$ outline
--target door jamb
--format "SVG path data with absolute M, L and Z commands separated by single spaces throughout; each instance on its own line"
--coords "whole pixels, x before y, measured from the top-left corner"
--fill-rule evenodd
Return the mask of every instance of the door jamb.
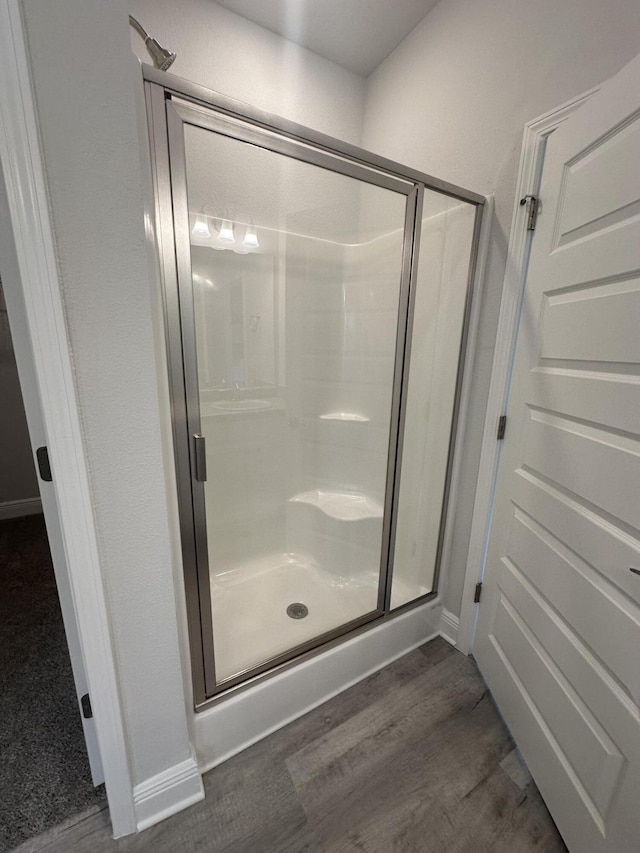
M 514 202 L 496 341 L 485 417 L 478 475 L 463 590 L 457 648 L 466 654 L 472 651 L 477 621 L 478 604 L 474 601 L 476 586 L 483 579 L 493 510 L 498 469 L 502 445 L 496 438 L 499 417 L 506 412 L 522 299 L 525 287 L 530 249 L 533 232 L 526 229 L 527 208 L 519 203 L 527 195 L 538 195 L 547 140 L 554 130 L 600 89 L 596 87 L 529 122 L 525 126 Z
M 19 0 L 0 0 L 0 162 L 3 168 L 22 291 L 25 305 L 28 333 L 49 452 L 55 474 L 53 483 L 58 507 L 69 578 L 102 761 L 113 832 L 116 837 L 136 831 L 133 791 L 125 736 L 124 715 L 119 692 L 105 596 L 70 351 L 67 339 L 64 309 L 56 259 L 52 222 L 49 214 L 44 164 L 40 148 L 35 101 L 31 86 L 26 41 Z

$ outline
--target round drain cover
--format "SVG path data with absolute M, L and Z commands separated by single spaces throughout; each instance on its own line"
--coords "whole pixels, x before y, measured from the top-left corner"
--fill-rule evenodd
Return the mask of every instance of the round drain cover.
M 294 619 L 301 619 L 307 616 L 309 611 L 306 605 L 300 602 L 294 602 L 288 606 L 286 611 L 288 616 Z

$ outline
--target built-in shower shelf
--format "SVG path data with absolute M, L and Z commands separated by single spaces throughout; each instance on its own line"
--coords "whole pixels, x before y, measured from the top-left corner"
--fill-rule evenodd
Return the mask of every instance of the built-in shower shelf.
M 347 412 L 329 412 L 331 413 L 326 413 L 319 416 L 321 420 L 328 420 L 365 423 L 370 421 L 368 417 L 358 414 Z
M 311 505 L 316 507 L 329 517 L 340 520 L 351 521 L 383 517 L 383 508 L 381 504 L 366 495 L 360 494 L 317 489 L 300 493 L 289 499 L 291 503 L 299 503 Z

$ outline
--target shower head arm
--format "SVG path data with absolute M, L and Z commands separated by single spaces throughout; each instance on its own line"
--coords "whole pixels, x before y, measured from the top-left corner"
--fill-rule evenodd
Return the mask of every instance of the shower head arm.
M 138 33 L 143 39 L 146 47 L 153 60 L 155 66 L 163 71 L 167 70 L 176 58 L 176 54 L 163 48 L 154 38 L 150 36 L 137 19 L 129 14 L 129 23 Z

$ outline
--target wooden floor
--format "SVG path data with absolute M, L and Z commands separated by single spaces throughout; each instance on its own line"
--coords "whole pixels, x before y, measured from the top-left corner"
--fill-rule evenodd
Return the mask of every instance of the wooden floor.
M 517 853 L 566 850 L 532 780 L 520 760 L 472 661 L 439 639 L 415 651 L 205 775 L 206 800 L 139 835 L 112 841 L 105 813 L 96 808 L 17 849 L 22 853 L 42 851 L 49 853 L 158 853 L 202 851 L 233 853 L 346 853 L 353 850 L 368 853 L 458 853 Z

